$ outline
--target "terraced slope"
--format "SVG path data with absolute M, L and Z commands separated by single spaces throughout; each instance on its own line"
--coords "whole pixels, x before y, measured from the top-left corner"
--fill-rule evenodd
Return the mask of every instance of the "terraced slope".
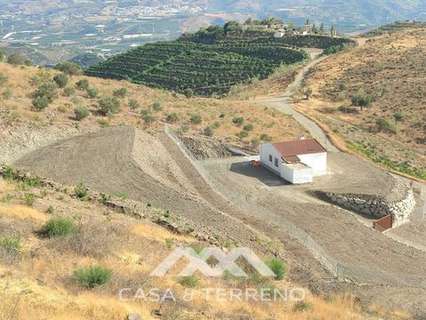
M 135 83 L 188 93 L 192 92 L 198 95 L 226 94 L 233 85 L 246 82 L 254 78 L 264 79 L 282 64 L 292 64 L 306 59 L 306 53 L 300 50 L 288 48 L 280 44 L 273 44 L 239 41 L 214 45 L 207 45 L 181 41 L 172 41 L 145 45 L 116 56 L 106 61 L 88 69 L 87 74 L 91 76 L 118 79 L 127 79 Z

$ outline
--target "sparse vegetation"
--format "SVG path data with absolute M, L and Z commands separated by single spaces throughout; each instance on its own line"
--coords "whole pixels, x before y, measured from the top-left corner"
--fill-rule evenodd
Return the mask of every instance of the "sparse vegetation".
M 69 235 L 73 233 L 76 229 L 73 220 L 72 220 L 68 218 L 64 218 L 56 217 L 57 218 L 52 218 L 43 226 L 39 232 L 42 236 L 50 238 L 60 237 L 64 237 Z
M 89 191 L 87 187 L 81 182 L 76 186 L 75 186 L 74 190 L 74 194 L 78 199 L 82 200 L 86 200 L 86 199 L 88 196 L 88 191 Z
M 187 288 L 194 288 L 198 286 L 199 281 L 197 277 L 195 276 L 184 276 L 186 277 L 181 277 L 178 281 L 181 285 Z
M 70 62 L 66 61 L 68 62 L 63 62 L 56 65 L 55 68 L 56 69 L 68 75 L 74 76 L 77 75 L 81 75 L 83 72 L 81 68 L 78 64 Z
M 279 260 L 280 259 L 273 258 L 267 262 L 268 267 L 274 272 L 276 281 L 277 280 L 283 280 L 286 273 L 286 267 L 283 261 Z
M 82 286 L 88 289 L 92 289 L 96 287 L 101 286 L 105 284 L 110 280 L 112 275 L 112 271 L 108 269 L 101 266 L 92 266 L 88 267 L 82 268 L 76 270 L 73 275 L 75 280 Z
M 176 114 L 178 113 L 171 113 L 167 115 L 166 120 L 169 123 L 174 123 L 178 121 L 179 119 L 178 115 Z
M 353 105 L 356 106 L 360 107 L 360 108 L 362 111 L 364 107 L 365 108 L 369 107 L 374 100 L 373 96 L 367 94 L 362 90 L 360 89 L 357 93 L 352 96 L 351 100 Z
M 122 98 L 126 97 L 126 96 L 128 92 L 126 88 L 120 88 L 113 91 L 113 96 L 118 98 Z
M 79 106 L 74 109 L 75 119 L 78 121 L 80 121 L 85 118 L 89 116 L 90 114 L 89 110 L 85 107 L 83 106 Z
M 240 116 L 238 117 L 234 117 L 232 120 L 233 124 L 235 124 L 237 126 L 241 126 L 244 122 L 244 118 Z
M 138 101 L 134 99 L 130 99 L 128 103 L 129 108 L 132 110 L 136 110 L 140 108 L 141 107 Z
M 311 310 L 312 308 L 313 307 L 311 303 L 304 301 L 298 301 L 293 307 L 293 311 L 296 312 L 305 312 Z
M 75 85 L 77 89 L 81 90 L 82 91 L 87 91 L 89 88 L 89 81 L 86 79 L 82 79 L 78 81 L 77 81 Z
M 388 120 L 384 118 L 379 118 L 376 120 L 376 124 L 378 131 L 381 131 L 394 134 L 396 133 L 396 126 Z
M 111 115 L 117 113 L 120 109 L 120 104 L 119 100 L 115 97 L 111 97 L 107 96 L 103 97 L 98 100 L 98 108 L 99 112 L 103 115 Z
M 161 111 L 162 109 L 161 103 L 159 101 L 155 101 L 152 106 L 152 109 L 156 112 Z
M 61 73 L 54 76 L 53 80 L 59 88 L 65 88 L 68 83 L 69 80 L 67 75 L 63 73 Z
M 97 97 L 98 96 L 98 92 L 96 88 L 94 87 L 90 87 L 86 89 L 86 91 L 88 98 L 93 99 Z
M 202 120 L 201 116 L 198 114 L 192 114 L 190 118 L 191 123 L 195 125 L 200 124 L 201 124 Z

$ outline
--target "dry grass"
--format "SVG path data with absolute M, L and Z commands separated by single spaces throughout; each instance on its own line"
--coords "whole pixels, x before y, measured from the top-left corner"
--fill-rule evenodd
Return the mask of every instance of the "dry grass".
M 0 211 L 0 225 L 14 226 L 13 230 L 18 232 L 22 240 L 23 246 L 20 260 L 11 265 L 0 262 L 0 320 L 15 320 L 28 319 L 28 313 L 35 319 L 125 319 L 129 313 L 139 313 L 143 319 L 157 319 L 156 313 L 161 313 L 161 319 L 284 319 L 289 320 L 320 319 L 366 319 L 364 315 L 352 297 L 338 297 L 328 301 L 308 294 L 306 303 L 298 307 L 291 303 L 282 302 L 269 303 L 207 299 L 202 288 L 243 288 L 252 286 L 270 285 L 269 281 L 265 282 L 253 281 L 247 283 L 205 278 L 198 275 L 199 283 L 193 290 L 194 300 L 190 302 L 184 300 L 185 289 L 173 274 L 164 278 L 153 278 L 148 275 L 154 267 L 169 254 L 172 248 L 181 244 L 195 245 L 196 241 L 188 236 L 176 235 L 167 230 L 143 220 L 139 220 L 112 212 L 100 204 L 89 202 L 82 202 L 60 193 L 49 190 L 33 209 L 11 204 L 7 206 L 7 211 Z M 53 215 L 41 213 L 48 204 L 56 208 L 53 216 L 71 216 L 79 226 L 78 232 L 67 238 L 46 239 L 37 237 L 34 231 L 39 229 L 42 217 Z M 92 290 L 81 288 L 71 276 L 77 268 L 93 265 L 100 265 L 113 271 L 111 281 L 105 285 Z M 137 288 L 142 288 L 147 291 L 152 288 L 169 289 L 173 291 L 177 301 L 161 302 L 145 301 L 135 296 Z M 118 300 L 118 293 L 121 288 L 133 288 L 127 300 Z M 275 288 L 294 287 L 284 280 L 272 282 Z M 7 192 L 15 196 L 20 193 L 12 183 L 8 183 Z M 186 263 L 183 259 L 173 270 L 178 272 Z M 387 318 L 404 319 L 403 315 L 393 316 Z M 384 314 L 382 310 L 373 310 L 376 315 Z M 0 197 L 4 195 L 7 189 L 1 188 Z M 0 228 L 1 235 L 6 232 L 4 228 Z M 5 185 L 1 179 L 0 184 Z
M 309 101 L 301 101 L 298 107 L 326 124 L 334 131 L 348 141 L 356 144 L 356 149 L 362 149 L 363 153 L 379 162 L 391 164 L 394 169 L 407 173 L 411 169 L 404 169 L 408 167 L 417 170 L 416 177 L 426 176 L 426 111 L 424 102 L 426 97 L 424 56 L 426 55 L 426 27 L 413 29 L 403 29 L 386 36 L 382 36 L 365 41 L 363 45 L 329 58 L 317 65 L 309 76 L 306 85 L 313 90 L 313 98 Z M 362 110 L 351 107 L 351 97 L 361 91 L 375 98 L 371 106 Z M 388 124 L 389 129 L 382 129 L 378 122 Z M 351 113 L 343 111 L 343 107 L 350 108 Z
M 294 138 L 305 131 L 290 118 L 270 110 L 264 110 L 249 102 L 236 100 L 222 100 L 202 98 L 187 98 L 164 91 L 135 85 L 128 82 L 78 76 L 71 77 L 68 86 L 73 86 L 78 80 L 87 79 L 91 87 L 97 88 L 98 96 L 111 96 L 113 91 L 120 88 L 126 88 L 129 94 L 124 98 L 120 99 L 121 111 L 116 115 L 104 117 L 97 114 L 97 98 L 93 99 L 88 98 L 87 93 L 76 89 L 74 94 L 69 97 L 65 96 L 62 89 L 58 90 L 58 95 L 46 109 L 40 112 L 35 112 L 32 107 L 32 99 L 31 95 L 37 88 L 33 81 L 35 77 L 50 79 L 57 73 L 53 70 L 46 70 L 29 67 L 17 67 L 0 62 L 0 74 L 7 76 L 8 80 L 0 91 L 9 90 L 13 95 L 8 99 L 1 98 L 0 110 L 5 125 L 10 128 L 17 127 L 23 122 L 30 122 L 38 126 L 77 126 L 81 128 L 92 128 L 109 125 L 126 124 L 152 131 L 160 130 L 167 121 L 168 115 L 175 114 L 178 119 L 169 125 L 186 132 L 200 134 L 207 127 L 211 127 L 215 137 L 236 144 L 247 146 L 254 140 L 259 139 L 263 133 L 275 140 L 281 140 L 285 138 Z M 243 116 L 246 124 L 253 124 L 253 130 L 249 131 L 246 137 L 237 137 L 243 128 L 232 124 L 232 118 Z M 90 116 L 78 122 L 74 118 L 74 107 L 85 106 L 92 112 Z M 275 77 L 271 81 L 281 84 L 290 80 L 289 76 L 286 72 L 284 77 Z M 200 124 L 192 124 L 190 119 L 193 114 L 199 115 L 202 120 Z M 129 106 L 129 100 L 135 100 L 141 107 L 133 111 Z M 148 112 L 152 121 L 146 122 L 141 112 Z M 154 102 L 159 102 L 161 107 L 155 111 L 153 107 Z

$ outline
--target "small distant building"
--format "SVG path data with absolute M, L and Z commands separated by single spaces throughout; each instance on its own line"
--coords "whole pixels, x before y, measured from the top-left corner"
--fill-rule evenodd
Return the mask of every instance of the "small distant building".
M 278 31 L 274 33 L 274 38 L 280 38 L 284 37 L 285 33 L 281 31 Z
M 277 143 L 270 143 L 262 144 L 260 148 L 260 159 L 262 166 L 273 172 L 292 184 L 300 184 L 312 182 L 314 177 L 327 174 L 327 152 L 323 146 L 315 139 L 301 139 L 299 140 L 289 141 Z

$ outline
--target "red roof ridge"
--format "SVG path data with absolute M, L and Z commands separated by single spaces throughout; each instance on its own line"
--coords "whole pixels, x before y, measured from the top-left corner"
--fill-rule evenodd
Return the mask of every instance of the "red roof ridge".
M 283 159 L 289 162 L 295 162 L 295 156 L 297 159 L 297 155 L 311 154 L 316 153 L 322 153 L 327 151 L 316 139 L 300 139 L 298 140 L 286 141 L 272 144 L 277 151 L 282 155 Z

